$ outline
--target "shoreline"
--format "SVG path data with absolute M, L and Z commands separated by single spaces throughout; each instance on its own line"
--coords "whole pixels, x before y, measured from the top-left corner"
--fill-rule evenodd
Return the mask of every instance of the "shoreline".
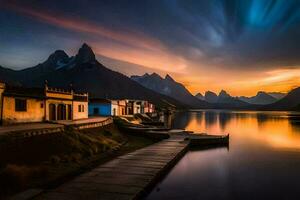
M 71 181 L 64 184 L 53 190 L 46 191 L 35 198 L 37 199 L 79 199 L 83 198 L 90 199 L 138 199 L 147 195 L 151 190 L 185 154 L 189 149 L 195 146 L 203 147 L 225 145 L 229 145 L 229 136 L 213 136 L 204 134 L 200 135 L 192 134 L 186 131 L 167 130 L 156 130 L 166 128 L 150 127 L 146 126 L 142 127 L 139 125 L 129 123 L 121 120 L 118 125 L 132 134 L 148 137 L 164 138 L 159 142 L 116 158 L 102 165 L 98 166 L 89 172 L 81 175 Z M 138 185 L 135 184 L 138 180 Z
M 80 175 L 89 171 L 99 165 L 109 161 L 117 157 L 154 143 L 155 141 L 145 138 L 129 135 L 121 131 L 112 137 L 124 137 L 119 139 L 122 141 L 122 145 L 112 145 L 113 148 L 104 152 L 95 153 L 91 153 L 92 155 L 83 154 L 77 158 L 75 157 L 79 154 L 74 155 L 69 153 L 69 150 L 64 150 L 63 154 L 57 158 L 57 156 L 48 156 L 50 160 L 46 161 L 36 161 L 32 163 L 25 160 L 20 162 L 11 158 L 11 160 L 6 162 L 2 156 L 2 162 L 0 170 L 0 177 L 2 177 L 2 183 L 0 185 L 5 185 L 5 186 L 0 193 L 0 197 L 6 198 L 10 196 L 17 195 L 31 188 L 40 188 L 44 189 L 53 188 Z M 36 142 L 32 142 L 32 139 L 43 143 L 45 147 L 37 146 L 40 148 L 47 148 L 47 145 L 44 144 L 46 139 L 57 140 L 70 140 L 66 137 L 61 138 L 62 134 L 69 134 L 64 132 L 57 134 L 36 136 L 30 139 L 26 138 L 24 144 L 23 148 L 30 148 L 30 146 L 37 147 Z M 99 135 L 105 139 L 103 134 L 110 134 L 103 131 L 109 127 L 104 128 L 88 129 L 77 133 L 78 134 L 89 134 L 92 140 L 95 135 Z M 5 148 L 4 144 L 8 142 L 8 146 L 17 145 L 15 148 L 21 144 L 23 144 L 20 139 L 16 143 L 13 141 L 1 141 L 2 143 L 1 148 Z M 40 172 L 32 178 L 28 177 L 32 173 L 29 169 L 41 169 L 41 175 L 39 175 Z M 76 142 L 76 133 L 74 136 L 68 137 Z M 12 184 L 8 191 L 4 188 L 8 187 L 10 181 Z M 19 157 L 19 154 L 13 155 L 13 157 Z M 55 145 L 55 141 L 54 144 L 46 142 L 49 145 Z M 65 158 L 71 159 L 67 161 L 64 161 Z M 19 170 L 25 170 L 25 172 L 19 172 Z M 46 150 L 40 149 L 41 153 Z M 42 172 L 44 169 L 47 172 Z M 116 131 L 115 128 L 111 129 Z M 113 136 L 107 136 L 108 138 Z M 61 156 L 65 154 L 67 156 Z M 5 181 L 6 178 L 9 181 Z M 35 150 L 29 152 L 34 152 Z M 95 133 L 88 133 L 93 132 Z
M 196 135 L 191 132 L 182 130 L 173 130 L 159 126 L 153 126 L 138 124 L 134 124 L 129 121 L 119 119 L 115 119 L 114 125 L 122 134 L 126 134 L 126 138 L 138 138 L 144 140 L 151 140 L 152 144 L 141 144 L 136 148 L 124 149 L 128 141 L 119 146 L 118 148 L 111 151 L 108 151 L 99 156 L 91 158 L 92 159 L 81 165 L 72 171 L 51 181 L 44 183 L 42 187 L 35 187 L 32 189 L 26 190 L 13 196 L 15 198 L 20 198 L 27 199 L 35 197 L 39 199 L 40 195 L 47 195 L 49 191 L 53 191 L 75 181 L 79 178 L 94 171 L 118 160 L 122 163 L 124 163 L 121 158 L 125 157 L 129 162 L 125 162 L 125 168 L 129 164 L 128 168 L 134 166 L 138 169 L 142 166 L 144 166 L 140 169 L 142 174 L 147 173 L 143 171 L 147 169 L 147 168 L 158 167 L 156 163 L 160 163 L 158 171 L 151 174 L 152 178 L 147 182 L 145 182 L 143 188 L 140 189 L 131 194 L 129 199 L 135 199 L 147 195 L 151 190 L 185 154 L 188 150 L 195 147 L 206 148 L 229 144 L 229 135 L 225 136 L 212 136 L 204 134 Z M 138 152 L 148 151 L 144 149 L 152 149 L 157 152 L 156 157 L 151 159 L 152 153 L 147 157 L 149 155 L 141 153 L 142 157 L 138 157 L 136 161 L 132 160 L 134 155 Z M 135 178 L 135 170 L 131 171 L 130 170 L 125 172 L 127 174 L 132 174 Z M 85 134 L 97 129 L 87 129 L 81 133 Z M 155 147 L 162 143 L 168 144 L 167 146 Z M 124 189 L 125 193 L 130 191 L 130 186 L 128 189 Z M 99 191 L 105 190 L 106 187 L 102 188 L 100 186 Z M 171 156 L 164 157 L 169 152 Z M 112 174 L 111 179 L 117 179 Z M 148 164 L 144 164 L 149 162 L 149 157 L 152 162 Z M 115 171 L 115 166 L 110 169 Z M 174 153 L 172 149 L 178 149 Z M 108 188 L 109 192 L 113 188 Z M 76 163 L 70 163 L 71 166 Z M 90 186 L 85 188 L 89 190 Z M 154 166 L 150 164 L 154 162 Z M 81 183 L 85 187 L 85 183 Z M 125 184 L 123 188 L 127 188 Z M 40 189 L 33 189 L 35 188 L 42 188 Z M 118 169 L 119 165 L 116 166 Z

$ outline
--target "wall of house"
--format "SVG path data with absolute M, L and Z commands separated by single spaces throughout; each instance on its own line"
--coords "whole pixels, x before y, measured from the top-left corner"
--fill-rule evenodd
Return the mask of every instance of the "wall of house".
M 111 114 L 111 104 L 99 103 L 89 103 L 88 107 L 89 105 L 88 111 L 89 109 L 89 115 L 97 115 L 94 113 L 94 109 L 97 108 L 98 108 L 99 112 L 98 116 L 99 115 L 106 116 L 110 116 Z
M 134 102 L 134 110 L 133 108 L 134 114 L 141 113 L 141 105 L 136 102 Z
M 119 115 L 118 102 L 116 101 L 112 101 L 111 106 L 111 115 L 118 116 Z
M 118 115 L 126 115 L 126 101 L 124 100 L 118 100 Z
M 119 116 L 126 115 L 126 107 L 121 105 L 119 105 L 118 108 L 118 112 Z
M 88 118 L 88 102 L 85 102 L 73 101 L 73 120 L 80 119 Z M 84 108 L 82 112 L 82 109 L 81 112 L 79 112 L 79 105 L 83 105 Z
M 155 105 L 150 103 L 148 104 L 149 108 L 148 106 L 148 112 L 151 113 L 155 112 Z
M 0 123 L 2 119 L 2 96 L 5 88 L 5 84 L 4 83 L 0 83 Z
M 19 123 L 32 122 L 42 122 L 44 119 L 44 102 L 43 100 L 27 98 L 27 111 L 15 111 L 15 99 L 14 97 L 10 97 L 4 96 L 3 99 L 3 111 L 2 115 L 3 117 L 2 121 L 4 125 L 9 124 Z
M 135 113 L 133 113 L 134 109 L 134 104 L 133 106 L 134 102 L 132 101 L 126 100 L 126 108 L 125 106 L 126 110 L 126 115 L 131 115 Z
M 47 92 L 46 95 L 48 97 L 56 98 L 67 99 L 71 100 L 73 99 L 73 95 L 70 93 L 69 94 L 67 93 L 51 92 Z

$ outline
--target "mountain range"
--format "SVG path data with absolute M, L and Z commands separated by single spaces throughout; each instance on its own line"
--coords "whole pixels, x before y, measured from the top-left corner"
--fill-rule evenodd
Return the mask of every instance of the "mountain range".
M 256 96 L 250 97 L 248 97 L 242 96 L 238 98 L 243 101 L 251 104 L 264 105 L 270 104 L 275 102 L 280 98 L 276 98 L 269 94 L 265 92 L 261 91 L 259 91 Z M 279 97 L 278 95 L 277 97 Z
M 88 91 L 91 97 L 112 98 L 146 99 L 158 105 L 165 106 L 173 105 L 182 108 L 188 107 L 187 105 L 176 100 L 168 96 L 163 95 L 146 88 L 122 74 L 109 69 L 96 60 L 95 55 L 91 48 L 87 44 L 83 44 L 75 56 L 70 57 L 62 50 L 58 50 L 51 54 L 46 61 L 35 66 L 21 70 L 16 70 L 0 67 L 0 80 L 12 85 L 21 85 L 27 87 L 43 87 L 46 79 L 51 87 L 56 87 L 69 88 L 71 83 L 74 89 L 78 91 Z
M 286 93 L 278 92 L 269 92 L 266 94 L 268 94 L 273 97 L 277 99 L 277 100 L 281 99 L 286 96 Z
M 166 75 L 164 79 L 159 75 L 155 73 L 149 74 L 147 73 L 141 76 L 131 76 L 131 79 L 135 81 L 145 87 L 161 94 L 169 96 L 173 98 L 194 108 L 206 108 L 210 106 L 210 104 L 193 96 L 182 84 L 175 81 L 170 75 Z
M 215 93 L 211 91 L 206 91 L 204 96 L 200 93 L 196 94 L 195 97 L 199 99 L 207 102 L 213 105 L 214 108 L 247 108 L 252 106 L 249 103 L 242 101 L 235 97 L 230 96 L 225 90 L 221 90 L 219 94 L 218 95 Z
M 97 60 L 93 51 L 87 44 L 83 44 L 75 56 L 69 56 L 62 50 L 58 50 L 51 54 L 46 61 L 33 67 L 26 68 L 22 70 L 14 70 L 6 68 L 0 66 L 0 80 L 12 85 L 16 85 L 28 87 L 43 87 L 46 79 L 51 87 L 56 87 L 69 88 L 71 87 L 78 91 L 88 91 L 91 97 L 107 98 L 116 99 L 122 98 L 133 99 L 145 99 L 159 106 L 165 107 L 174 105 L 178 108 L 224 108 L 239 109 L 284 110 L 291 110 L 300 109 L 300 88 L 295 89 L 286 94 L 276 92 L 272 93 L 258 92 L 256 96 L 250 97 L 232 97 L 226 91 L 222 90 L 218 95 L 213 92 L 207 91 L 204 96 L 200 93 L 194 96 L 180 83 L 176 82 L 169 74 L 163 78 L 156 73 L 148 74 L 147 73 L 142 76 L 136 76 L 128 77 L 118 72 L 112 71 L 99 62 Z
M 222 90 L 219 95 L 213 92 L 209 91 L 205 92 L 205 93 L 204 97 L 201 93 L 196 93 L 195 97 L 201 100 L 206 101 L 210 103 L 225 103 L 229 101 L 229 99 L 232 103 L 234 102 L 238 103 L 237 99 L 238 100 L 251 104 L 258 105 L 265 105 L 273 103 L 281 99 L 286 95 L 285 93 L 273 92 L 269 93 L 261 91 L 258 92 L 255 96 L 249 97 L 242 96 L 240 97 L 233 97 L 229 95 L 226 91 Z

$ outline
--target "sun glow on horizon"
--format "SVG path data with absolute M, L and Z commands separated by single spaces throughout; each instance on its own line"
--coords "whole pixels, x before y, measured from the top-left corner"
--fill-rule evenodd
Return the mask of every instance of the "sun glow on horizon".
M 234 77 L 230 77 L 228 81 L 226 78 L 226 74 L 217 74 L 212 77 L 178 77 L 178 80 L 184 84 L 188 88 L 191 93 L 196 94 L 199 92 L 204 95 L 205 91 L 211 91 L 217 93 L 217 94 L 223 89 L 233 96 L 252 96 L 256 95 L 258 91 L 275 92 L 279 92 L 286 93 L 295 88 L 300 86 L 300 69 L 294 68 L 284 68 L 280 69 L 267 71 L 258 75 Z

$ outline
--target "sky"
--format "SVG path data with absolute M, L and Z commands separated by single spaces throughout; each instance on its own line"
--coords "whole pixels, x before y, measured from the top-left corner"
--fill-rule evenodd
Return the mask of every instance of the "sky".
M 300 0 L 294 0 L 141 0 L 42 0 L 0 0 L 0 65 L 7 68 L 18 69 L 34 66 L 46 60 L 49 55 L 57 49 L 61 49 L 73 56 L 84 42 L 90 45 L 96 54 L 98 61 L 115 70 L 129 75 L 157 72 L 163 76 L 169 74 L 177 81 L 182 83 L 194 94 L 210 90 L 217 93 L 223 89 L 235 96 L 251 96 L 262 90 L 270 92 L 286 92 L 300 85 Z

